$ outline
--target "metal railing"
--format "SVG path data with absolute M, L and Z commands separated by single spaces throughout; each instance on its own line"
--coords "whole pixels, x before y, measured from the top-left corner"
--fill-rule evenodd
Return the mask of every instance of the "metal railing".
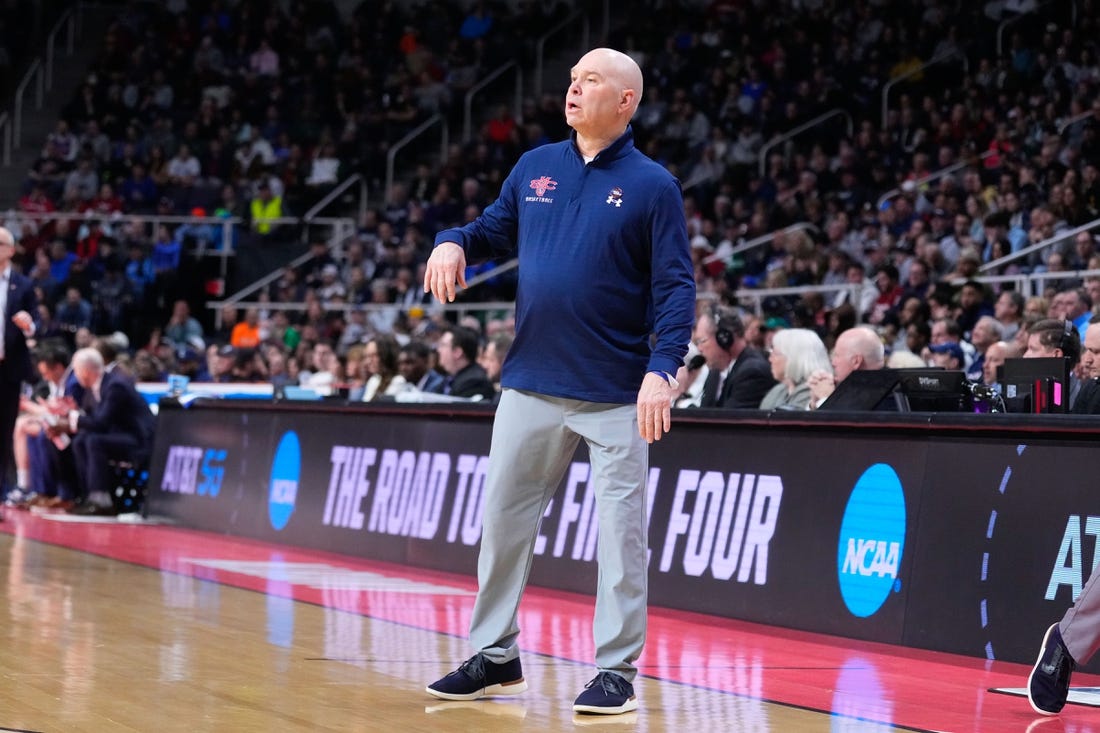
M 28 69 L 16 90 L 13 107 L 13 146 L 16 150 L 21 147 L 22 141 L 23 114 L 24 106 L 24 95 L 28 86 L 34 81 L 35 87 L 35 110 L 39 110 L 43 107 L 44 87 L 44 69 L 41 59 L 36 59 Z
M 411 305 L 396 303 L 368 303 L 358 304 L 343 302 L 328 303 L 324 306 L 326 311 L 347 313 L 351 311 L 377 312 L 382 311 L 395 311 L 407 314 L 416 307 L 426 312 L 435 313 L 454 312 L 460 318 L 468 314 L 494 312 L 514 312 L 516 305 L 513 301 L 495 301 L 471 303 L 440 303 L 434 300 L 428 303 Z M 250 308 L 272 311 L 305 312 L 308 305 L 306 301 L 286 302 L 272 302 L 264 300 L 243 300 L 229 298 L 219 301 L 207 301 L 206 307 L 215 311 L 216 319 L 220 318 L 221 309 L 226 306 L 245 309 Z M 297 266 L 293 262 L 286 267 Z
M 967 57 L 960 49 L 953 49 L 931 59 L 917 67 L 901 74 L 891 79 L 884 85 L 882 93 L 881 126 L 882 130 L 887 127 L 888 113 L 888 101 L 890 90 L 897 84 L 921 73 L 933 66 L 955 58 L 961 59 L 965 74 L 969 72 L 969 62 Z
M 1003 54 L 1003 38 L 1005 29 L 1009 26 L 1023 19 L 1028 18 L 1049 5 L 1053 4 L 1054 0 L 1047 0 L 1047 2 L 1040 3 L 1030 10 L 1026 12 L 1004 20 L 998 26 L 996 33 L 996 49 L 997 57 L 1001 58 Z M 1071 28 L 1076 28 L 1077 10 L 1077 5 L 1076 0 L 1071 0 Z
M 820 231 L 814 224 L 807 222 L 800 222 L 779 230 L 748 240 L 725 251 L 713 253 L 704 258 L 703 263 L 708 264 L 718 261 L 723 261 L 727 262 L 736 255 L 768 243 L 780 236 L 792 234 L 806 230 Z
M 385 198 L 387 202 L 391 200 L 395 173 L 395 161 L 397 153 L 415 139 L 436 125 L 441 125 L 441 139 L 440 154 L 441 160 L 445 160 L 449 143 L 449 128 L 446 118 L 441 114 L 437 113 L 419 125 L 390 147 L 387 153 L 386 165 Z
M 303 229 L 303 241 L 308 240 L 310 225 L 320 221 L 317 215 L 346 191 L 357 183 L 359 184 L 359 201 L 357 209 L 358 221 L 363 220 L 368 208 L 368 190 L 367 183 L 361 174 L 357 173 L 344 180 L 306 212 L 302 215 Z
M 472 139 L 473 131 L 472 112 L 474 99 L 477 94 L 502 75 L 509 71 L 513 72 L 515 76 L 513 100 L 513 115 L 518 121 L 522 114 L 522 90 L 523 84 L 521 67 L 517 62 L 511 61 L 498 68 L 468 90 L 464 98 L 464 110 L 462 139 L 464 143 Z
M 972 165 L 974 161 L 966 160 L 951 165 L 934 172 L 928 175 L 913 181 L 914 186 L 919 187 L 954 173 Z M 877 208 L 881 208 L 882 204 L 886 201 L 895 197 L 903 193 L 902 188 L 894 188 L 881 195 L 877 201 Z M 993 155 L 996 151 L 987 151 L 978 156 L 978 161 L 983 161 L 987 158 Z
M 768 153 L 775 147 L 790 140 L 800 134 L 834 117 L 840 116 L 846 119 L 848 137 L 852 139 L 854 132 L 854 125 L 852 116 L 844 108 L 835 108 L 771 140 L 762 147 L 758 157 L 758 169 L 761 176 L 766 175 L 767 159 Z
M 55 43 L 60 33 L 65 32 L 65 47 L 67 56 L 71 56 L 74 51 L 74 42 L 77 26 L 80 20 L 78 15 L 82 4 L 78 4 L 77 8 L 69 8 L 57 21 L 47 37 L 45 59 L 45 88 L 47 92 L 52 90 L 54 78 L 55 56 Z
M 547 41 L 552 37 L 566 29 L 575 26 L 579 21 L 581 29 L 581 47 L 585 49 L 589 48 L 590 24 L 587 14 L 580 10 L 576 10 L 540 37 L 536 44 L 536 52 L 534 82 L 535 87 L 534 92 L 536 98 L 541 97 L 544 85 L 545 50 Z
M 64 32 L 66 55 L 71 56 L 74 50 L 74 41 L 77 27 L 80 22 L 80 15 L 83 10 L 83 3 L 76 7 L 68 9 L 56 22 L 47 37 L 45 53 L 32 62 L 16 89 L 13 103 L 11 137 L 11 149 L 18 149 L 22 146 L 24 121 L 25 97 L 28 86 L 33 83 L 35 92 L 34 109 L 40 111 L 44 102 L 44 94 L 52 89 L 57 56 L 56 49 L 57 40 Z M 10 153 L 4 158 L 4 165 L 10 165 Z
M 519 267 L 519 263 L 518 258 L 513 258 L 489 270 L 479 274 L 467 280 L 467 282 L 465 290 L 469 290 L 496 277 Z
M 858 284 L 842 283 L 844 284 L 802 286 L 759 289 L 737 289 L 733 295 L 739 304 L 751 304 L 753 313 L 759 316 L 764 314 L 763 304 L 765 300 L 775 297 L 800 296 L 809 293 L 838 293 L 848 290 L 850 302 L 858 304 L 864 288 L 874 288 L 870 283 Z M 861 317 L 857 306 L 857 320 Z
M 1092 109 L 1090 109 L 1072 116 L 1060 122 L 1056 128 L 1058 135 L 1062 135 L 1067 129 L 1093 115 Z
M 989 272 L 1005 264 L 1010 263 L 1053 245 L 1066 239 L 1073 237 L 1082 232 L 1087 232 L 1100 227 L 1100 219 L 1096 219 L 1077 227 L 1060 232 L 1051 237 L 1012 253 L 983 264 L 979 268 L 979 272 Z
M 11 165 L 12 142 L 12 125 L 10 115 L 6 112 L 0 114 L 0 162 L 5 166 Z

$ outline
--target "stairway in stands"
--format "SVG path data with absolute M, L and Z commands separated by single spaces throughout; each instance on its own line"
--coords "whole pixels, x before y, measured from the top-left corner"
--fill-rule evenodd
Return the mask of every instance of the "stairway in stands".
M 51 90 L 45 93 L 41 109 L 34 109 L 34 83 L 29 84 L 24 96 L 22 144 L 19 149 L 13 149 L 10 166 L 0 168 L 0 211 L 14 208 L 19 199 L 26 172 L 38 158 L 47 135 L 54 129 L 62 109 L 72 98 L 100 50 L 106 29 L 119 11 L 118 6 L 104 6 L 85 4 L 80 11 L 81 15 L 74 39 L 72 55 L 66 55 L 63 33 L 55 48 L 54 78 Z M 13 112 L 13 99 L 7 99 L 0 107 L 0 111 Z M 41 53 L 44 64 L 46 50 L 44 44 Z

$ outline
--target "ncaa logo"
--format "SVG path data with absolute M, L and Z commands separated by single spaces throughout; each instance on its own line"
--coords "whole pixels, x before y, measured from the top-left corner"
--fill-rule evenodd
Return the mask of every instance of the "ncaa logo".
M 276 530 L 284 529 L 294 511 L 301 467 L 301 453 L 299 440 L 295 431 L 289 431 L 283 435 L 278 445 L 272 467 L 269 491 L 269 517 L 272 527 Z
M 842 596 L 849 611 L 857 617 L 869 617 L 879 610 L 892 590 L 900 589 L 897 578 L 904 545 L 906 526 L 905 498 L 900 480 L 891 465 L 879 463 L 868 468 L 857 481 L 848 500 L 841 526 L 837 552 L 838 579 Z

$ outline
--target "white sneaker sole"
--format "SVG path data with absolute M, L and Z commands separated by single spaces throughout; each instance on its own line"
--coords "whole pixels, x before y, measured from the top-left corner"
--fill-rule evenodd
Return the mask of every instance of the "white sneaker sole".
M 468 701 L 475 700 L 485 697 L 510 696 L 525 692 L 528 688 L 526 681 L 522 678 L 518 681 L 507 683 L 490 685 L 474 692 L 465 694 L 445 693 L 426 686 L 425 691 L 430 695 L 439 699 L 457 701 Z
M 614 715 L 634 711 L 638 709 L 638 702 L 636 697 L 631 697 L 621 705 L 617 707 L 596 706 L 588 705 L 573 705 L 573 712 L 580 713 Z

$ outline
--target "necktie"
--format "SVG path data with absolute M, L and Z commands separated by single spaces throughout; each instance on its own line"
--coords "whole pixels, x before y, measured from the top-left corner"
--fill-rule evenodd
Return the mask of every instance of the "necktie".
M 720 371 L 715 370 L 711 370 L 708 374 L 707 378 L 704 384 L 703 392 L 700 404 L 703 407 L 713 407 L 717 405 L 718 395 L 718 388 L 721 377 Z

